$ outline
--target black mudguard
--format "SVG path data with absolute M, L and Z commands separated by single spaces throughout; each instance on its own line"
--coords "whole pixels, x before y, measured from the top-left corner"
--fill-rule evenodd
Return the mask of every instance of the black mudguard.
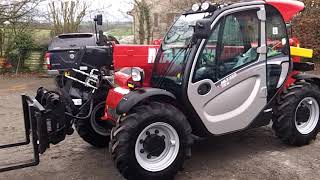
M 319 87 L 320 85 L 320 76 L 318 75 L 303 73 L 299 73 L 301 74 L 294 75 L 293 78 L 297 80 L 302 80 L 311 81 L 315 82 Z
M 315 64 L 310 62 L 294 62 L 293 65 L 293 70 L 303 72 L 309 71 L 313 71 L 315 68 Z
M 177 99 L 176 98 L 171 92 L 161 89 L 155 88 L 143 88 L 133 91 L 132 90 L 129 94 L 125 95 L 119 103 L 116 109 L 116 113 L 120 115 L 124 113 L 125 113 L 129 112 L 131 108 L 138 104 L 140 102 L 150 97 L 159 96 L 165 96 L 169 97 L 173 99 Z

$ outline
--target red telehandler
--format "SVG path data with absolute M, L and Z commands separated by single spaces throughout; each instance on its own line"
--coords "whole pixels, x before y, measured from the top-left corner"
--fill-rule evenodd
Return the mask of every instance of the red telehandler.
M 112 48 L 113 64 L 99 61 L 91 62 L 80 59 L 78 68 L 57 78 L 58 91 L 47 91 L 41 87 L 35 99 L 28 96 L 22 96 L 27 142 L 2 146 L 0 148 L 11 147 L 29 143 L 31 132 L 35 153 L 35 159 L 33 163 L 4 168 L 0 171 L 10 170 L 39 164 L 39 153 L 44 153 L 50 144 L 56 144 L 64 140 L 67 134 L 72 134 L 74 123 L 81 137 L 92 145 L 104 147 L 109 143 L 109 149 L 118 170 L 126 179 L 172 179 L 181 168 L 185 160 L 191 157 L 191 146 L 197 137 L 218 136 L 267 125 L 271 122 L 276 135 L 285 143 L 298 146 L 306 145 L 315 139 L 320 127 L 319 115 L 320 109 L 320 77 L 304 73 L 314 69 L 314 64 L 300 62 L 301 57 L 312 58 L 312 50 L 300 48 L 297 40 L 288 36 L 287 25 L 295 15 L 304 10 L 304 4 L 294 0 L 256 0 L 243 2 L 215 4 L 208 2 L 193 5 L 191 10 L 181 15 L 169 30 L 159 46 L 114 45 Z M 113 74 L 108 67 L 112 66 L 117 72 Z M 89 51 L 94 55 L 103 49 Z

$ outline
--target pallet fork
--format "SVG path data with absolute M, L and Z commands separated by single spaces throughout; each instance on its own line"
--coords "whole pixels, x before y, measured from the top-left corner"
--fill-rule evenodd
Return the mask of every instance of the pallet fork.
M 31 142 L 33 146 L 33 159 L 26 162 L 20 162 L 13 164 L 7 164 L 3 166 L 0 166 L 0 172 L 2 172 L 14 170 L 29 167 L 38 165 L 40 163 L 39 154 L 43 154 L 48 147 L 48 135 L 46 127 L 47 127 L 46 122 L 45 114 L 46 114 L 44 107 L 36 100 L 26 95 L 22 95 L 22 102 L 24 119 L 25 133 L 25 140 L 22 142 L 14 143 L 12 144 L 0 145 L 0 149 L 4 149 L 11 148 L 29 145 Z

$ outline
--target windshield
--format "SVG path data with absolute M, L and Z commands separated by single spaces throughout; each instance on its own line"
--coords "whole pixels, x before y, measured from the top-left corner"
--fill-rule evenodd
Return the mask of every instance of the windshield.
M 199 13 L 197 14 L 181 15 L 175 23 L 168 32 L 163 42 L 156 59 L 153 72 L 153 86 L 159 86 L 174 87 L 174 85 L 181 85 L 182 81 L 183 74 L 186 62 L 188 56 L 190 51 L 189 45 L 194 32 L 194 28 L 196 21 L 208 16 L 211 14 L 205 13 Z
M 94 35 L 92 34 L 64 34 L 54 38 L 49 45 L 48 49 L 49 51 L 53 50 L 70 49 L 79 49 L 80 47 L 89 46 L 96 46 L 96 39 Z
M 186 46 L 191 39 L 194 31 L 194 27 L 196 23 L 196 21 L 205 17 L 207 13 L 199 13 L 197 14 L 185 15 L 181 15 L 180 17 L 171 28 L 164 39 L 163 47 L 161 47 L 165 50 L 174 46 L 182 47 Z

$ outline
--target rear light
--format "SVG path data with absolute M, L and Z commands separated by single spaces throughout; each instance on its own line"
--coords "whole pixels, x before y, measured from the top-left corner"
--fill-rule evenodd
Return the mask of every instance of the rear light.
M 50 58 L 51 54 L 50 53 L 46 53 L 45 56 L 45 60 L 47 67 L 48 70 L 52 69 L 51 68 Z

